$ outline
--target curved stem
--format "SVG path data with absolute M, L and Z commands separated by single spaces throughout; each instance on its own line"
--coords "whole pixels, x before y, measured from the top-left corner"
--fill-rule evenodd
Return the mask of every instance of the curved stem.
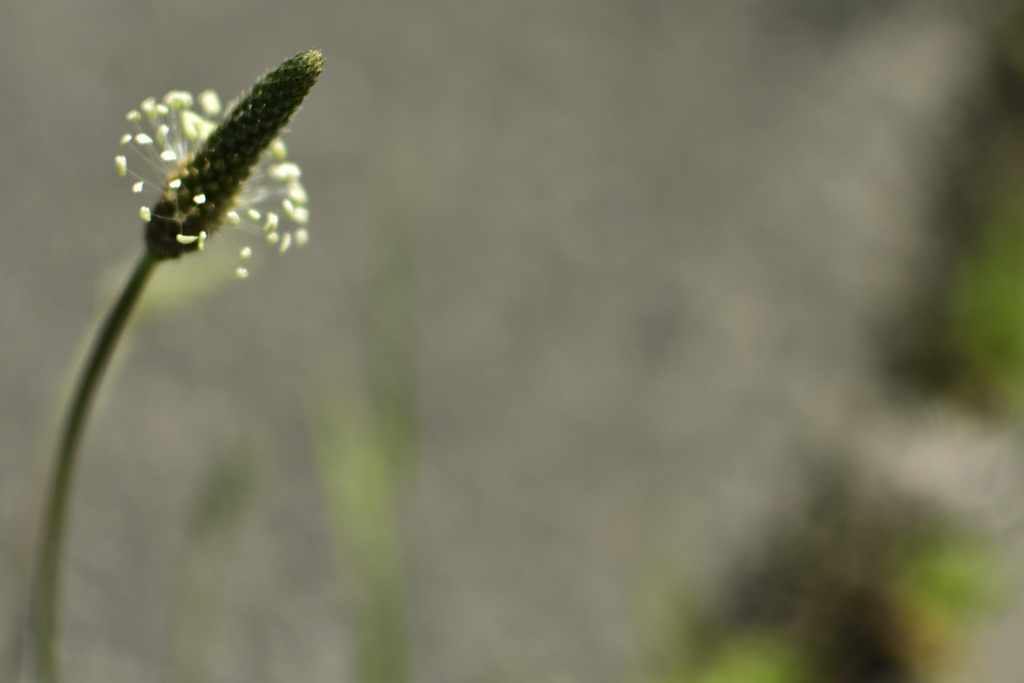
M 36 570 L 29 604 L 24 656 L 34 673 L 32 678 L 42 683 L 57 683 L 59 676 L 57 649 L 58 627 L 58 601 L 61 557 L 63 552 L 68 500 L 80 443 L 88 413 L 112 353 L 149 276 L 161 258 L 147 247 L 99 331 L 76 387 L 64 425 L 45 509 Z

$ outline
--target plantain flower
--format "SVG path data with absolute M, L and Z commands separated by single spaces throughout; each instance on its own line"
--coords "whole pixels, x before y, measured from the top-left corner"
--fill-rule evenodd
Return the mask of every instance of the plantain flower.
M 294 244 L 301 246 L 309 240 L 307 229 L 309 214 L 299 166 L 287 160 L 286 148 L 278 136 L 297 110 L 322 71 L 324 59 L 318 50 L 302 52 L 261 78 L 247 95 L 233 105 L 218 123 L 222 109 L 218 95 L 210 89 L 194 97 L 187 91 L 170 91 L 160 100 L 148 98 L 125 117 L 134 130 L 123 135 L 120 142 L 125 152 L 114 158 L 118 174 L 133 181 L 132 192 L 152 196 L 151 203 L 141 204 L 139 213 L 146 225 L 145 236 L 149 249 L 161 259 L 176 258 L 187 252 L 200 251 L 222 225 L 246 228 L 283 253 Z M 248 273 L 245 263 L 254 252 L 246 245 L 238 253 L 237 275 L 243 279 Z M 135 152 L 129 164 L 128 147 Z

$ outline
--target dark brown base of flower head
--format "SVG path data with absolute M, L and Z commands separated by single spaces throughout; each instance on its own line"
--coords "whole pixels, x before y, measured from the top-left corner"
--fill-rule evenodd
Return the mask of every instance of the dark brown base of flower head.
M 179 236 L 198 236 L 198 231 L 191 227 L 188 220 L 184 221 L 168 217 L 177 214 L 174 206 L 166 200 L 160 200 L 151 211 L 151 217 L 146 226 L 146 241 L 151 250 L 163 259 L 176 258 L 187 252 L 199 250 L 199 242 L 183 243 L 179 240 Z

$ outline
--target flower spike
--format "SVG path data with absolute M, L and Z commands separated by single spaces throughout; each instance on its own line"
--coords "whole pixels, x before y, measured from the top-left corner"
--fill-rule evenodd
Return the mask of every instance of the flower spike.
M 284 147 L 277 137 L 296 112 L 321 73 L 324 61 L 320 51 L 312 50 L 297 55 L 261 78 L 244 98 L 235 105 L 218 126 L 189 109 L 194 100 L 188 92 L 172 91 L 161 103 L 149 98 L 140 108 L 154 126 L 157 139 L 143 133 L 135 134 L 135 145 L 157 145 L 161 161 L 178 164 L 168 172 L 164 191 L 152 208 L 140 213 L 146 218 L 146 241 L 152 251 L 162 259 L 175 258 L 186 252 L 200 250 L 208 237 L 224 222 L 237 223 L 239 214 L 260 216 L 251 205 L 273 193 L 261 188 L 247 196 L 246 181 L 253 175 L 281 187 L 282 207 L 296 223 L 303 223 L 308 211 L 304 206 L 294 207 L 295 197 L 305 200 L 305 192 L 298 179 L 298 166 L 283 162 Z M 204 114 L 213 115 L 220 109 L 215 93 L 207 91 L 199 99 Z M 124 157 L 117 157 L 117 171 L 123 176 L 127 170 Z M 133 110 L 127 119 L 135 123 L 144 117 Z M 258 171 L 267 161 L 271 165 L 266 171 Z M 175 137 L 174 125 L 180 128 L 182 134 Z M 290 233 L 285 233 L 285 243 L 291 243 Z M 275 154 L 263 154 L 271 147 Z M 295 236 L 295 243 L 305 240 Z

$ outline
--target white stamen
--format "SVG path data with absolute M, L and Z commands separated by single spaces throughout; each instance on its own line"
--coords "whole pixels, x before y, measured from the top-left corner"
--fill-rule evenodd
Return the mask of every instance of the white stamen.
M 141 206 L 139 212 L 140 216 L 145 222 L 149 222 L 151 219 L 151 212 L 149 208 L 145 206 Z
M 178 234 L 175 238 L 177 242 L 183 245 L 189 245 L 197 242 L 200 238 L 199 236 Z
M 276 138 L 270 145 L 272 157 L 278 161 L 283 161 L 286 157 L 287 152 L 285 144 L 280 138 Z
M 153 143 L 153 139 L 149 136 L 144 133 L 140 133 L 135 136 L 135 140 L 137 144 L 142 145 L 148 145 Z
M 247 213 L 250 219 L 255 222 L 259 220 L 261 216 L 260 212 L 254 209 L 249 209 Z
M 130 122 L 137 122 L 141 120 L 141 113 L 137 110 L 133 109 L 126 114 L 126 119 Z
M 181 181 L 179 177 L 169 182 L 168 187 L 171 189 L 179 189 L 181 185 Z
M 270 232 L 275 230 L 278 226 L 279 222 L 279 215 L 273 212 L 268 212 L 267 217 L 266 223 L 263 228 L 263 232 Z
M 219 115 L 221 111 L 221 105 L 220 98 L 214 90 L 206 90 L 199 94 L 198 98 L 202 109 L 204 113 L 207 117 L 215 117 Z
M 269 232 L 266 237 L 268 243 L 272 245 L 277 244 L 280 240 L 280 234 L 276 232 Z
M 115 156 L 115 164 L 118 174 L 123 177 L 126 176 L 127 166 L 127 162 L 126 157 L 122 155 Z
M 192 141 L 204 140 L 215 129 L 216 125 L 212 122 L 201 117 L 190 110 L 181 111 L 180 117 L 183 129 L 187 138 Z
M 198 250 L 202 252 L 205 248 L 205 246 L 208 235 L 206 231 L 200 231 L 198 241 Z
M 240 218 L 237 212 L 231 209 L 225 216 L 225 220 L 227 224 L 232 225 L 238 225 L 240 221 Z
M 184 91 L 170 91 L 164 95 L 164 101 L 171 109 L 187 109 L 192 105 L 193 101 L 191 93 Z
M 279 250 L 282 254 L 286 252 L 290 246 L 292 241 L 292 237 L 291 233 L 284 233 Z
M 138 181 L 132 185 L 132 193 L 142 193 L 144 185 L 144 181 Z
M 120 145 L 122 146 L 132 141 L 133 137 L 133 135 L 129 133 L 124 135 L 123 135 L 121 139 L 120 140 Z
M 162 104 L 156 104 L 154 108 L 157 115 L 161 116 L 165 116 L 169 114 L 169 109 L 166 105 Z
M 250 247 L 246 246 L 240 250 L 239 257 L 242 262 L 246 261 L 250 259 L 252 255 L 252 251 Z
M 309 217 L 309 210 L 304 207 L 296 207 L 292 216 L 291 217 L 295 222 L 301 225 L 308 223 Z
M 308 196 L 302 185 L 297 181 L 293 181 L 288 184 L 288 197 L 298 204 L 305 204 L 308 200 Z
M 277 164 L 271 167 L 269 173 L 270 177 L 276 180 L 282 181 L 297 180 L 301 175 L 301 169 L 297 164 L 289 162 Z
M 302 246 L 308 243 L 309 237 L 308 231 L 303 228 L 299 228 L 294 232 L 296 244 L 299 246 Z
M 249 274 L 246 268 L 242 267 L 238 267 L 235 272 L 236 277 L 239 279 L 246 279 Z
M 192 197 L 193 201 L 196 205 L 200 205 L 206 203 L 206 198 L 205 194 L 198 194 Z
M 177 156 L 175 152 L 171 150 L 166 150 L 160 153 L 160 158 L 164 161 L 171 162 L 177 160 Z
M 159 143 L 162 144 L 166 143 L 167 136 L 171 129 L 165 124 L 159 127 L 156 132 L 156 138 Z

